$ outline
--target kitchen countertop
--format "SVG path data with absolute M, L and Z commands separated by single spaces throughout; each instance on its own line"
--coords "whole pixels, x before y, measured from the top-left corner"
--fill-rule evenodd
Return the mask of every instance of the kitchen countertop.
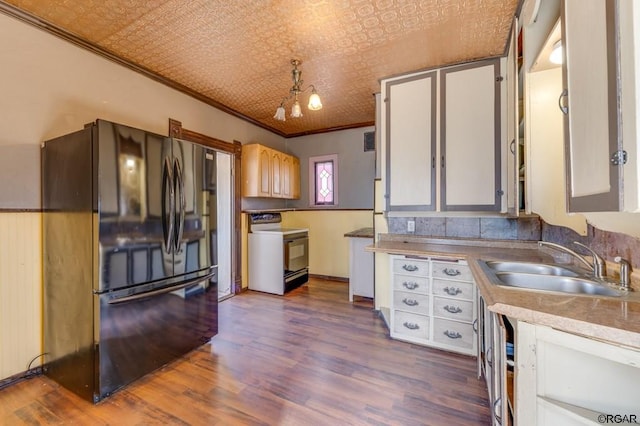
M 551 327 L 572 333 L 640 349 L 640 292 L 632 292 L 621 297 L 605 297 L 574 295 L 510 288 L 492 284 L 478 264 L 478 260 L 517 260 L 537 262 L 556 262 L 555 258 L 543 250 L 538 249 L 536 242 L 447 239 L 439 239 L 399 235 L 387 234 L 381 236 L 381 240 L 374 245 L 367 247 L 367 251 L 401 255 L 465 259 L 471 268 L 478 288 L 490 310 L 519 320 Z
M 368 227 L 364 228 L 361 228 L 344 234 L 344 237 L 365 238 L 374 238 L 374 231 L 373 227 Z

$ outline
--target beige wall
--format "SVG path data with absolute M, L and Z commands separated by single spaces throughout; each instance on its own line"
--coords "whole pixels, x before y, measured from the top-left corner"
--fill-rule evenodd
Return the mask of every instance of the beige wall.
M 309 228 L 309 269 L 311 274 L 345 278 L 349 277 L 349 243 L 344 234 L 360 228 L 373 226 L 373 210 L 339 211 L 321 210 L 317 211 L 292 211 L 283 213 L 283 227 L 294 228 Z
M 25 371 L 29 362 L 42 352 L 41 339 L 42 310 L 41 305 L 42 296 L 41 285 L 41 213 L 0 213 L 0 379 Z M 39 358 L 34 366 L 40 365 Z
M 5 159 L 19 151 L 21 162 L 34 165 L 9 172 L 6 167 L 0 169 L 0 181 L 39 182 L 39 145 L 44 140 L 80 129 L 87 123 L 100 118 L 125 124 L 161 134 L 167 134 L 169 117 L 180 120 L 184 127 L 225 141 L 260 142 L 276 146 L 284 146 L 283 138 L 218 110 L 123 67 L 7 16 L 0 14 L 0 114 L 0 157 Z M 31 194 L 25 194 L 23 201 L 13 193 L 6 197 L 7 185 L 0 186 L 0 209 L 12 209 L 16 212 L 0 213 L 0 380 L 24 371 L 31 360 L 42 352 L 41 256 L 40 213 L 18 213 L 19 209 L 39 209 Z M 15 147 L 27 147 L 36 149 L 21 150 Z M 10 197 L 11 204 L 4 203 Z

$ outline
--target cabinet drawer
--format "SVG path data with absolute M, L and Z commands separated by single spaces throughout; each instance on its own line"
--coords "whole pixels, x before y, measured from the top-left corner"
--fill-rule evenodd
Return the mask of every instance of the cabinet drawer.
M 405 312 L 394 310 L 394 315 L 393 326 L 394 334 L 413 337 L 426 340 L 429 336 L 429 317 Z
M 425 277 L 418 277 L 403 275 L 396 274 L 393 278 L 394 282 L 394 290 L 398 290 L 406 292 L 421 294 L 427 294 L 429 291 L 429 279 Z
M 434 278 L 442 278 L 453 279 L 463 281 L 473 282 L 472 274 L 468 265 L 463 263 L 451 262 L 440 262 L 434 261 L 432 264 L 433 271 L 432 274 Z
M 474 284 L 470 283 L 454 281 L 434 279 L 432 286 L 432 291 L 434 295 L 467 300 L 473 300 L 473 292 Z
M 393 301 L 394 299 L 394 309 L 426 315 L 429 315 L 429 297 L 426 295 L 398 291 L 394 291 Z
M 464 323 L 436 318 L 434 320 L 434 333 L 433 340 L 439 343 L 466 349 L 472 349 L 473 347 L 475 336 L 472 324 Z
M 433 315 L 436 316 L 450 318 L 462 321 L 471 322 L 473 319 L 473 303 L 469 301 L 443 298 L 439 297 L 434 297 L 434 310 Z
M 401 258 L 398 258 L 393 260 L 393 272 L 396 273 L 406 274 L 420 276 L 428 276 L 429 272 L 430 262 L 427 260 L 421 260 Z

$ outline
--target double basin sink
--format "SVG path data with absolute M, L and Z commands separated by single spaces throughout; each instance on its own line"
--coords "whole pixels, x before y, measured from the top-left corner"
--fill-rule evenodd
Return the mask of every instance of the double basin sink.
M 510 261 L 479 261 L 480 266 L 493 284 L 515 288 L 556 292 L 583 295 L 619 297 L 626 293 L 610 286 L 606 283 L 589 276 L 588 272 L 564 266 L 551 264 Z

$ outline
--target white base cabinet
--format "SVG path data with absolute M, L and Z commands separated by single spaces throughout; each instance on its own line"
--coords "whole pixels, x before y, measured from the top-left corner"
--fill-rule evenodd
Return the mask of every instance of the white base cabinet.
M 468 266 L 465 261 L 454 259 L 414 258 L 402 256 L 390 256 L 391 286 L 391 298 L 390 333 L 392 338 L 475 356 L 477 352 L 476 326 L 477 312 L 475 302 L 476 287 Z
M 518 322 L 516 340 L 516 421 L 518 425 L 583 425 L 640 423 L 640 351 L 559 331 L 545 326 L 534 325 L 524 322 Z
M 365 251 L 365 247 L 374 244 L 373 238 L 353 237 L 349 237 L 350 251 L 349 282 L 349 301 L 353 302 L 353 296 L 360 296 L 370 298 L 374 298 L 374 253 Z

